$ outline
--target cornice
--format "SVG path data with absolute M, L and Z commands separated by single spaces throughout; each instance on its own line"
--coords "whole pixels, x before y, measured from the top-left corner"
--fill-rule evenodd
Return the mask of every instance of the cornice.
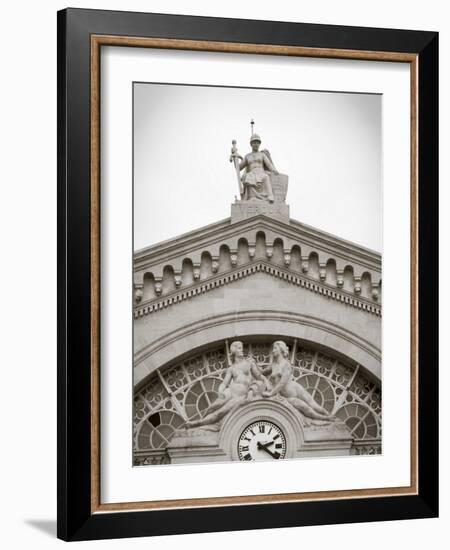
M 134 308 L 134 317 L 137 318 L 154 313 L 158 311 L 222 286 L 232 283 L 237 280 L 248 277 L 256 273 L 265 273 L 329 298 L 362 310 L 377 316 L 381 316 L 381 306 L 363 298 L 316 280 L 311 279 L 299 273 L 294 273 L 279 266 L 273 265 L 263 260 L 252 262 L 224 273 L 218 274 L 207 279 L 193 284 L 180 290 L 176 290 L 163 296 L 141 303 Z

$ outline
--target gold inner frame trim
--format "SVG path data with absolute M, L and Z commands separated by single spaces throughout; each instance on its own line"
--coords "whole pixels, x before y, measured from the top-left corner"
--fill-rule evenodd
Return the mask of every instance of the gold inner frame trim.
M 211 507 L 235 505 L 266 504 L 359 498 L 414 495 L 418 493 L 418 250 L 418 55 L 409 53 L 320 48 L 258 44 L 118 36 L 112 35 L 91 35 L 90 102 L 91 126 L 90 130 L 91 226 L 91 513 L 117 512 L 121 511 Z M 411 423 L 410 486 L 401 487 L 373 488 L 348 490 L 309 492 L 187 499 L 110 503 L 101 503 L 100 492 L 100 321 L 100 108 L 100 52 L 102 46 L 133 47 L 232 53 L 381 61 L 410 63 L 410 148 L 411 154 L 410 167 L 411 189 L 410 193 L 411 257 Z

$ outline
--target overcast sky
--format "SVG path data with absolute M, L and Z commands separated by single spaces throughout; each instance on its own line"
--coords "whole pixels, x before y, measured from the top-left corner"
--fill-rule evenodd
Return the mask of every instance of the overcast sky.
M 381 207 L 381 95 L 232 88 L 134 83 L 134 250 L 139 249 L 228 217 L 238 186 L 234 169 L 229 160 L 232 139 L 236 139 L 241 156 L 249 152 L 250 118 L 255 119 L 255 130 L 262 138 L 261 148 L 269 150 L 278 171 L 289 176 L 287 200 L 292 218 L 377 251 L 382 248 Z

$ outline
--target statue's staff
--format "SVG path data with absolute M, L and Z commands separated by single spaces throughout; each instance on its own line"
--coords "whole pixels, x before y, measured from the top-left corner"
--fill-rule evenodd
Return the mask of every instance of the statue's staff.
M 235 167 L 237 177 L 238 181 L 238 185 L 240 196 L 241 197 L 243 196 L 244 188 L 243 190 L 243 185 L 241 180 L 239 164 L 239 159 L 243 160 L 242 159 L 242 158 L 238 153 L 237 147 L 236 144 L 236 140 L 233 140 L 232 143 L 231 153 L 230 158 L 230 162 L 233 162 Z

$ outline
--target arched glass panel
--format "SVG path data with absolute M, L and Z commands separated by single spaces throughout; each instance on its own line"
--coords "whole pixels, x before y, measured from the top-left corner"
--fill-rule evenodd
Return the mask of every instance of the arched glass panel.
M 225 342 L 202 353 L 197 352 L 183 361 L 163 367 L 153 374 L 150 380 L 135 395 L 134 418 L 135 450 L 152 449 L 164 449 L 169 443 L 175 429 L 182 426 L 187 420 L 195 420 L 203 417 L 206 410 L 217 398 L 218 390 L 227 369 L 227 353 Z M 347 364 L 329 354 L 304 346 L 296 346 L 292 354 L 293 341 L 285 340 L 289 346 L 294 378 L 306 389 L 319 404 L 345 422 L 356 442 L 381 439 L 381 390 L 378 384 L 368 378 L 363 369 L 351 364 Z M 272 343 L 278 338 L 261 336 L 252 340 L 247 338 L 244 343 L 244 354 L 253 357 L 260 366 L 270 364 Z

